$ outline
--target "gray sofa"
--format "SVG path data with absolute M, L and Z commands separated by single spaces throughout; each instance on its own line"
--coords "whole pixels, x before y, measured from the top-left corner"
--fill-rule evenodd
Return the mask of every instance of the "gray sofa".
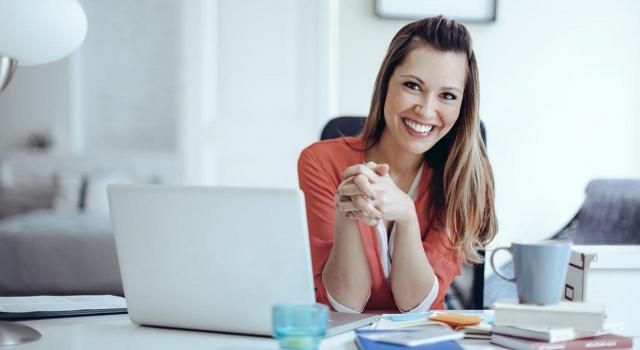
M 106 294 L 123 295 L 111 224 L 108 216 L 79 213 L 59 213 L 49 210 L 39 210 L 29 213 L 11 216 L 0 221 L 0 296 L 46 295 L 95 294 Z
M 109 183 L 175 183 L 177 179 L 177 164 L 175 154 L 163 153 L 110 154 L 75 156 L 26 151 L 20 151 L 0 156 L 0 296 L 110 294 L 123 295 L 116 255 L 114 238 L 107 205 L 106 188 Z

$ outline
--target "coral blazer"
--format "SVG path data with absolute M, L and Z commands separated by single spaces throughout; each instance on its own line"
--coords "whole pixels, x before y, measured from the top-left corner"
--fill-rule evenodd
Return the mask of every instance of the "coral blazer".
M 364 163 L 364 151 L 357 151 L 363 148 L 363 139 L 359 137 L 345 137 L 331 140 L 317 142 L 304 149 L 301 153 L 298 162 L 298 172 L 300 188 L 304 192 L 312 258 L 313 274 L 317 301 L 332 307 L 329 301 L 321 278 L 323 270 L 332 248 L 335 225 L 335 210 L 334 197 L 340 181 L 340 174 L 351 165 Z M 431 309 L 443 309 L 444 296 L 454 277 L 460 274 L 460 261 L 449 247 L 445 236 L 426 220 L 429 201 L 428 185 L 432 174 L 430 167 L 425 164 L 417 192 L 415 205 L 425 252 L 438 280 L 440 289 Z M 372 286 L 371 295 L 364 310 L 398 310 L 389 285 L 384 276 L 376 241 L 375 228 L 359 222 L 360 235 L 365 249 L 372 275 Z

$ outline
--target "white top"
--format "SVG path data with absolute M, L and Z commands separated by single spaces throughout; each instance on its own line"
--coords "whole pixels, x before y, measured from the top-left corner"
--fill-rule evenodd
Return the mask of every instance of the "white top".
M 381 255 L 380 258 L 384 275 L 389 284 L 389 276 L 391 269 L 391 258 L 393 255 L 393 249 L 397 225 L 393 225 L 391 232 L 390 239 L 382 220 L 381 219 L 376 227 L 376 234 L 378 249 Z M 423 312 L 428 311 L 438 295 L 439 285 L 437 278 L 435 278 L 434 283 L 431 290 L 420 304 L 413 309 L 408 311 L 409 313 L 416 312 Z M 327 295 L 330 302 L 336 311 L 340 312 L 357 313 L 363 312 L 354 310 L 342 305 L 332 297 L 327 289 Z M 417 188 L 422 175 L 422 168 L 421 166 L 415 177 L 408 193 L 409 196 L 415 201 L 417 194 Z

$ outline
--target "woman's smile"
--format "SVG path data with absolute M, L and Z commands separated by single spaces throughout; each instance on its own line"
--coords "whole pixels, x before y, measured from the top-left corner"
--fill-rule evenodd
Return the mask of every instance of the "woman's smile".
M 408 134 L 414 137 L 419 138 L 424 138 L 428 137 L 435 133 L 436 125 L 421 123 L 403 116 L 402 121 Z

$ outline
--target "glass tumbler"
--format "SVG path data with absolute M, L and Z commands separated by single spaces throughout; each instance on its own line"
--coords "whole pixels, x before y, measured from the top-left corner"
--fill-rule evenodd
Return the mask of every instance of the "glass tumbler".
M 272 313 L 273 336 L 279 341 L 281 349 L 294 350 L 317 350 L 321 340 L 324 336 L 327 328 L 329 311 L 327 305 L 317 304 L 291 304 L 281 303 L 273 306 Z

